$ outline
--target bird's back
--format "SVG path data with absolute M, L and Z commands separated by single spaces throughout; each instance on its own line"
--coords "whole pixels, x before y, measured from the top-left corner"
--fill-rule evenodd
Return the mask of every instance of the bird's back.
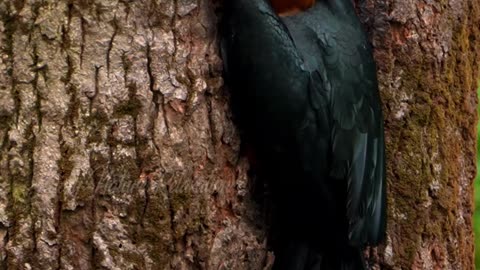
M 316 120 L 315 132 L 301 138 L 299 143 L 308 144 L 300 148 L 314 148 L 312 151 L 308 151 L 303 163 L 309 170 L 318 171 L 312 174 L 328 193 L 332 192 L 333 204 L 329 202 L 328 209 L 319 208 L 324 212 L 332 211 L 343 213 L 333 226 L 341 229 L 343 225 L 348 226 L 349 241 L 356 244 L 367 243 L 376 243 L 383 238 L 385 231 L 386 207 L 384 169 L 384 156 L 383 119 L 376 75 L 376 69 L 371 46 L 354 11 L 353 5 L 348 5 L 347 0 L 318 1 L 313 8 L 293 16 L 281 18 L 288 30 L 304 62 L 304 68 L 313 74 L 312 79 L 314 84 L 318 84 L 322 96 L 311 97 L 310 100 L 319 100 L 326 104 L 312 105 L 317 120 L 319 116 L 327 119 L 320 121 Z M 309 137 L 316 141 L 324 140 L 327 135 L 329 148 L 321 147 L 316 148 L 315 143 L 305 138 Z M 331 161 L 326 170 L 321 164 L 326 160 Z M 348 220 L 341 220 L 341 216 L 346 216 Z M 327 121 L 328 125 L 319 124 Z M 335 181 L 334 185 L 327 184 Z M 337 224 L 343 222 L 351 224 Z
M 229 0 L 223 48 L 227 72 L 227 82 L 232 89 L 232 102 L 242 128 L 257 152 L 261 175 L 268 179 L 277 213 L 274 226 L 279 230 L 280 238 L 293 235 L 296 250 L 300 242 L 306 241 L 308 247 L 331 252 L 334 261 L 348 263 L 362 258 L 360 252 L 354 251 L 369 243 L 375 244 L 382 239 L 385 231 L 385 195 L 383 123 L 372 51 L 349 0 L 326 0 L 317 2 L 313 8 L 289 17 L 277 17 L 265 0 Z M 290 245 L 283 239 L 278 252 Z M 358 255 L 340 256 L 345 249 Z M 344 269 L 363 269 L 359 266 Z M 292 258 L 296 262 L 300 255 Z

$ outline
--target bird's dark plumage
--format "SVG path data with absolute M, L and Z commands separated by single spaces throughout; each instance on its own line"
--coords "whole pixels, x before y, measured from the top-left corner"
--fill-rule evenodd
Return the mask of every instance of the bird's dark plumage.
M 372 50 L 358 20 L 350 0 L 324 0 L 315 4 L 311 9 L 290 17 L 277 17 L 267 0 L 227 0 L 226 4 L 222 46 L 227 82 L 232 91 L 232 105 L 245 139 L 254 145 L 260 165 L 259 174 L 268 179 L 275 208 L 274 220 L 277 236 L 274 245 L 276 260 L 274 269 L 365 269 L 361 249 L 368 244 L 376 245 L 384 238 L 386 222 L 385 170 L 383 120 Z

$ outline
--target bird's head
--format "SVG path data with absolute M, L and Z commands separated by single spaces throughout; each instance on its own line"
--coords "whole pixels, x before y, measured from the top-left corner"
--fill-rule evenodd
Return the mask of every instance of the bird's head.
M 293 15 L 297 13 L 308 9 L 314 5 L 315 4 L 315 0 L 270 0 L 272 7 L 278 15 L 282 16 L 286 16 Z

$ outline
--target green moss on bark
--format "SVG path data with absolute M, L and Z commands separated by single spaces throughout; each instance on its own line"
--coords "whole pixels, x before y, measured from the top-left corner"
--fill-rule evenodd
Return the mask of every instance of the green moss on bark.
M 475 120 L 468 107 L 469 92 L 475 88 L 471 81 L 477 73 L 471 69 L 476 56 L 469 39 L 470 35 L 479 36 L 478 30 L 473 29 L 464 22 L 457 29 L 454 29 L 450 52 L 446 57 L 443 68 L 432 69 L 431 55 L 418 51 L 412 50 L 396 56 L 399 65 L 403 70 L 401 89 L 411 98 L 408 102 L 408 111 L 403 119 L 387 124 L 387 132 L 398 132 L 398 134 L 390 133 L 391 143 L 387 145 L 390 194 L 393 198 L 391 205 L 394 211 L 390 211 L 389 226 L 395 228 L 395 233 L 402 242 L 396 246 L 398 254 L 394 259 L 397 267 L 410 270 L 416 259 L 421 245 L 429 240 L 440 243 L 449 243 L 449 239 L 457 226 L 459 193 L 460 185 L 458 155 L 467 147 L 463 141 L 449 141 L 457 136 L 451 132 L 465 132 L 464 136 L 466 140 L 473 141 Z M 456 248 L 448 244 L 446 249 L 452 252 L 449 256 L 456 257 L 466 253 L 464 245 Z M 392 102 L 401 102 L 393 96 L 384 93 L 383 99 Z M 471 130 L 448 130 L 453 126 L 460 128 L 471 126 Z

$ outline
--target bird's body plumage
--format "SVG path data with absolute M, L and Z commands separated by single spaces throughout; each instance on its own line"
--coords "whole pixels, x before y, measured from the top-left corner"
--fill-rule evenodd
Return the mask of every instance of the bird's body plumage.
M 227 82 L 232 90 L 232 105 L 245 139 L 252 143 L 261 164 L 259 174 L 268 179 L 275 207 L 274 226 L 278 235 L 274 248 L 276 259 L 275 268 L 282 269 L 363 269 L 364 265 L 360 250 L 367 244 L 378 244 L 385 234 L 386 214 L 383 121 L 372 50 L 357 18 L 350 0 L 331 0 L 319 1 L 310 9 L 290 17 L 278 17 L 266 0 L 228 0 L 227 4 L 222 45 L 226 70 Z

